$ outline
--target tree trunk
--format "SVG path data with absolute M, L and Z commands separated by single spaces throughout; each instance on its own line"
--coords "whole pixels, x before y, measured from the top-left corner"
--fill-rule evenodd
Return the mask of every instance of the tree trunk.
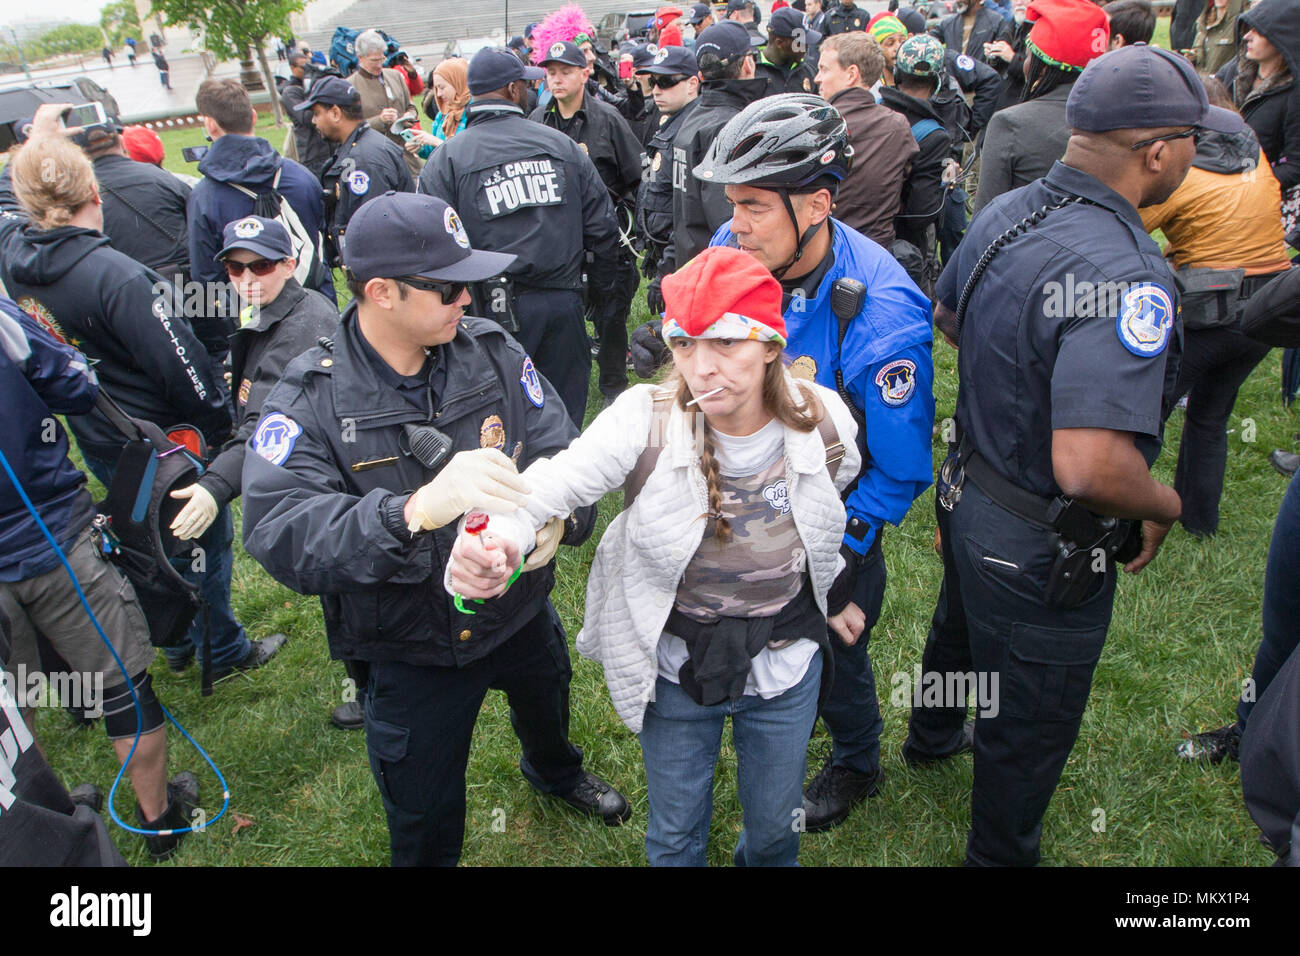
M 255 64 L 249 47 L 244 47 L 240 62 L 240 82 L 246 90 L 255 91 L 264 89 L 264 81 Z
M 261 42 L 258 42 L 255 47 L 258 59 L 260 63 L 267 90 L 268 90 L 275 123 L 278 128 L 283 126 L 284 122 L 279 95 Z

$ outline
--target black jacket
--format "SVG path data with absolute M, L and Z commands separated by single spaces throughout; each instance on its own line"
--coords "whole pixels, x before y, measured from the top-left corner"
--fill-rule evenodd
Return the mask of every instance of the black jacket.
M 300 111 L 296 109 L 308 96 L 302 79 L 291 77 L 280 86 L 279 95 L 293 126 L 299 162 L 317 177 L 321 175 L 332 154 L 333 147 L 319 132 L 312 121 L 311 110 Z
M 91 362 L 105 391 L 130 414 L 165 427 L 185 422 L 200 429 L 211 447 L 218 447 L 229 436 L 232 414 L 217 370 L 178 307 L 176 289 L 155 272 L 110 247 L 108 238 L 96 231 L 69 226 L 40 230 L 8 214 L 0 216 L 0 279 L 18 304 L 62 340 L 78 347 Z M 68 420 L 83 452 L 113 461 L 125 439 L 94 411 Z
M 314 290 L 305 289 L 291 277 L 270 305 L 249 314 L 246 322 L 232 335 L 230 355 L 235 412 L 235 433 L 199 480 L 221 505 L 240 495 L 241 477 L 247 441 L 253 435 L 265 399 L 294 358 L 316 345 L 320 337 L 334 338 L 339 324 L 339 315 L 332 304 Z
M 985 128 L 996 110 L 1002 81 L 996 70 L 985 62 L 948 50 L 945 55 L 945 74 L 936 93 L 932 96 L 931 104 L 943 119 L 958 153 L 967 138 L 974 141 Z M 968 105 L 965 97 L 968 93 L 974 96 Z
M 1240 36 L 1248 29 L 1255 29 L 1283 54 L 1290 76 L 1257 92 L 1250 91 L 1257 73 L 1256 63 L 1245 58 L 1244 51 L 1220 70 L 1217 76 L 1229 89 L 1244 119 L 1254 129 L 1260 144 L 1284 193 L 1300 183 L 1300 20 L 1292 0 L 1264 0 L 1239 16 L 1237 28 Z
M 831 5 L 829 9 L 823 11 L 824 34 L 832 35 L 854 31 L 866 31 L 871 14 L 855 5 L 846 7 L 837 0 L 825 0 Z
M 673 241 L 665 251 L 660 272 L 665 275 L 692 258 L 708 245 L 716 229 L 731 218 L 731 210 L 722 185 L 704 183 L 691 172 L 705 157 L 712 142 L 725 124 L 747 106 L 767 94 L 767 80 L 758 79 L 707 81 L 698 100 L 699 105 L 683 122 L 673 142 Z
M 138 162 L 126 156 L 107 155 L 94 160 L 93 167 L 103 203 L 104 234 L 109 237 L 112 247 L 170 279 L 179 274 L 189 276 L 189 251 L 186 211 L 190 188 L 171 173 L 150 164 Z
M 401 449 L 402 424 L 436 421 L 458 451 L 492 446 L 515 458 L 521 471 L 534 460 L 565 448 L 577 433 L 554 389 L 542 378 L 543 404 L 534 405 L 521 382 L 530 367 L 526 353 L 495 322 L 465 317 L 452 341 L 436 348 L 429 373 L 429 407 L 421 411 L 385 380 L 360 338 L 354 304 L 345 311 L 332 351 L 316 346 L 292 362 L 264 404 L 262 422 L 250 444 L 243 475 L 244 547 L 275 579 L 302 594 L 321 594 L 331 655 L 339 659 L 404 662 L 417 665 L 464 666 L 489 654 L 542 609 L 554 581 L 553 565 L 522 575 L 503 596 L 477 606 L 473 617 L 458 613 L 443 587 L 445 564 L 456 535 L 456 525 L 410 535 L 400 517 L 406 497 L 436 475 Z M 301 432 L 278 443 L 265 437 L 278 422 L 282 436 Z M 391 458 L 395 461 L 372 467 L 354 467 Z
M 794 66 L 780 67 L 767 60 L 764 54 L 760 53 L 756 60 L 756 77 L 764 79 L 768 82 L 767 95 L 786 93 L 802 93 L 817 94 L 817 87 L 815 81 L 816 70 L 811 58 L 805 54 Z
M 930 33 L 942 42 L 949 51 L 966 54 L 976 60 L 987 64 L 983 44 L 1001 39 L 1011 42 L 1014 36 L 1009 23 L 997 12 L 987 6 L 982 6 L 976 13 L 975 21 L 964 49 L 962 48 L 963 14 L 955 13 L 943 19 L 931 29 Z
M 904 184 L 900 212 L 894 223 L 897 235 L 921 249 L 926 248 L 925 235 L 927 226 L 936 221 L 943 210 L 944 194 L 941 178 L 945 160 L 951 156 L 951 140 L 941 118 L 927 101 L 916 98 L 891 87 L 881 87 L 881 104 L 903 115 L 913 129 L 913 135 L 918 134 L 917 125 L 927 120 L 938 123 L 940 128 L 925 132 L 918 140 L 919 152 L 912 164 L 911 172 Z
M 592 162 L 614 203 L 631 202 L 641 181 L 641 165 L 642 149 L 623 115 L 614 107 L 590 94 L 589 90 L 584 92 L 582 105 L 567 121 L 560 115 L 557 101 L 553 97 L 545 107 L 538 107 L 528 119 L 563 133 L 580 146 Z
M 333 154 L 322 173 L 321 180 L 324 188 L 329 238 L 341 257 L 347 224 L 357 209 L 367 201 L 388 191 L 414 192 L 414 184 L 401 149 L 385 136 L 362 121 Z
M 673 115 L 660 115 L 658 127 L 649 138 L 646 153 L 647 163 L 637 201 L 637 220 L 638 232 L 645 240 L 656 262 L 671 241 L 673 229 L 673 166 L 672 147 L 675 136 L 683 123 L 700 104 L 698 96 Z
M 593 255 L 589 278 L 594 288 L 606 290 L 613 286 L 618 260 L 618 231 L 608 193 L 593 163 L 575 142 L 559 132 L 529 121 L 518 107 L 501 99 L 476 102 L 466 128 L 435 151 L 419 176 L 419 191 L 442 199 L 457 210 L 474 247 L 518 256 L 508 271 L 518 285 L 538 289 L 581 290 L 585 249 Z

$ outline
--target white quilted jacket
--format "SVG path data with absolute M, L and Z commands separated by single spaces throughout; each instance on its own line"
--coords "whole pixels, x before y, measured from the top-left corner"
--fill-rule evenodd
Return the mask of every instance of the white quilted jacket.
M 707 490 L 685 414 L 673 404 L 667 419 L 664 448 L 631 509 L 619 514 L 609 525 L 597 549 L 589 577 L 583 628 L 576 640 L 579 653 L 602 664 L 613 703 L 621 719 L 634 733 L 640 730 L 646 706 L 652 697 L 657 671 L 657 647 L 683 574 L 701 541 L 706 524 Z M 648 442 L 656 385 L 638 385 L 626 391 L 563 452 L 532 464 L 524 474 L 532 492 L 526 513 L 535 528 L 623 486 Z M 793 518 L 806 550 L 816 602 L 824 615 L 827 593 L 844 562 L 839 553 L 847 517 L 838 493 L 856 476 L 860 466 L 855 422 L 837 393 L 816 385 L 845 449 L 833 484 L 827 469 L 825 445 L 817 429 L 807 433 L 785 428 L 786 481 Z

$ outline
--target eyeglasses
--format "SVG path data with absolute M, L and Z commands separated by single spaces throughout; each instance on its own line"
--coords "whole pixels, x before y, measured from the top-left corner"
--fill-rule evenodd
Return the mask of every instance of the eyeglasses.
M 655 87 L 666 90 L 672 88 L 688 79 L 688 77 L 681 75 L 655 75 L 653 74 L 649 76 L 649 83 L 652 88 Z
M 442 304 L 449 306 L 453 305 L 460 299 L 466 288 L 466 284 L 462 282 L 438 281 L 409 277 L 403 277 L 397 280 L 418 289 L 440 293 Z
M 271 260 L 263 258 L 246 263 L 230 259 L 225 259 L 225 266 L 228 273 L 232 278 L 239 278 L 247 268 L 254 276 L 263 277 L 269 275 L 282 260 Z
M 1193 127 L 1179 133 L 1164 135 L 1140 141 L 1131 145 L 1129 149 L 1134 151 L 1158 142 L 1165 142 L 1187 138 L 1192 138 L 1195 142 L 1199 142 L 1202 131 L 1200 127 Z

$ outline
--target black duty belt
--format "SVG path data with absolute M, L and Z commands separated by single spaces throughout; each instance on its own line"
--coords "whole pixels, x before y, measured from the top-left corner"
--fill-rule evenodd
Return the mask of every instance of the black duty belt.
M 1063 496 L 1048 498 L 1029 492 L 1008 480 L 991 467 L 977 451 L 970 450 L 965 461 L 965 476 L 971 480 L 991 499 L 1005 509 L 1031 523 L 1056 532 L 1076 543 L 1091 542 L 1114 526 L 1116 519 L 1098 516 L 1073 500 Z

